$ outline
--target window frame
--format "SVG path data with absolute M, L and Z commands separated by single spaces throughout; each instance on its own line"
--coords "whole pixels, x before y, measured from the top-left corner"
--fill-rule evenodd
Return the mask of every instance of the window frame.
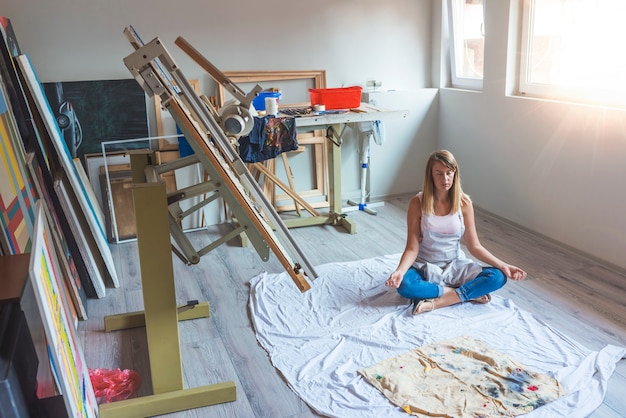
M 455 23 L 460 19 L 458 3 L 464 4 L 465 0 L 446 0 L 447 7 L 449 46 L 450 72 L 451 80 L 451 87 L 455 88 L 482 91 L 483 87 L 484 72 L 482 77 L 468 77 L 459 75 L 457 57 L 457 53 L 460 49 L 464 54 L 465 48 L 464 43 L 460 35 L 458 25 Z M 483 17 L 485 12 L 485 6 L 486 0 L 481 1 L 483 9 Z M 483 18 L 483 25 L 484 27 L 484 16 Z M 485 37 L 483 28 L 483 37 Z M 484 54 L 484 45 L 483 52 Z
M 532 39 L 534 31 L 533 23 L 536 0 L 522 0 L 522 11 L 520 49 L 519 54 L 520 58 L 518 72 L 518 96 L 550 100 L 571 102 L 583 104 L 596 104 L 617 107 L 626 107 L 626 91 L 615 91 L 609 88 L 602 89 L 539 83 L 530 81 L 532 74 Z

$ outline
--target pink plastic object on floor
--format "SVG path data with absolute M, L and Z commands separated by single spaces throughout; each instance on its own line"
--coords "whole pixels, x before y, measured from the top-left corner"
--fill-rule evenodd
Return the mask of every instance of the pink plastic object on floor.
M 114 369 L 108 369 L 99 368 L 95 369 L 89 369 L 90 380 L 94 389 L 95 395 L 99 403 L 116 401 L 128 399 L 134 395 L 141 383 L 141 379 L 138 373 L 132 370 L 126 369 L 122 370 L 118 368 Z

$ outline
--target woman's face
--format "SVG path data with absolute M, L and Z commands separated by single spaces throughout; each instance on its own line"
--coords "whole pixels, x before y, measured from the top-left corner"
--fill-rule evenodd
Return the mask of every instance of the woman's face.
M 454 179 L 455 175 L 455 171 L 449 168 L 445 165 L 439 161 L 435 161 L 432 167 L 432 174 L 434 186 L 436 190 L 440 191 L 445 192 L 449 191 L 453 184 Z

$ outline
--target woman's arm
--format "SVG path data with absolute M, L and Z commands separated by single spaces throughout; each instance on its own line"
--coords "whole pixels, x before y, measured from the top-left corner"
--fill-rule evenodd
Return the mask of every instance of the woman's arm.
M 421 208 L 420 193 L 411 199 L 407 213 L 407 238 L 404 252 L 396 269 L 389 277 L 385 284 L 390 287 L 398 288 L 407 270 L 411 267 L 417 256 L 419 248 L 419 238 L 421 234 Z
M 463 214 L 465 226 L 464 240 L 467 248 L 471 255 L 483 262 L 499 269 L 504 272 L 507 277 L 513 280 L 523 280 L 526 276 L 526 272 L 515 266 L 506 263 L 495 256 L 480 243 L 477 233 L 475 223 L 475 218 L 473 204 L 471 200 L 468 196 L 463 196 Z

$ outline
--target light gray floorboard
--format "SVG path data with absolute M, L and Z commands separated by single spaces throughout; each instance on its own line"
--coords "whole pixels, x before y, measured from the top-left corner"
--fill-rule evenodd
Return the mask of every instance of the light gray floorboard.
M 265 271 L 272 273 L 282 271 L 281 265 L 272 254 L 266 263 L 260 259 L 252 246 L 242 247 L 234 240 L 204 255 L 198 265 L 186 266 L 174 257 L 174 271 L 177 301 L 181 304 L 193 299 L 209 302 L 211 309 L 211 317 L 183 322 L 179 326 L 184 378 L 186 388 L 233 380 L 237 385 L 237 401 L 165 415 L 178 418 L 227 417 L 308 418 L 318 416 L 290 390 L 281 375 L 272 365 L 267 354 L 257 343 L 248 312 L 249 279 Z M 597 350 L 608 344 L 626 346 L 626 277 L 624 273 L 522 229 L 484 211 L 477 210 L 477 227 L 482 243 L 501 258 L 528 270 L 528 280 L 508 283 L 498 294 L 510 298 L 521 308 L 533 313 L 552 326 L 591 349 Z M 144 379 L 138 396 L 151 394 L 145 332 L 142 328 L 108 333 L 103 332 L 103 319 L 106 315 L 143 310 L 139 262 L 135 242 L 111 245 L 121 283 L 119 289 L 108 289 L 106 298 L 88 300 L 89 319 L 78 324 L 88 367 L 127 368 L 138 371 Z M 406 212 L 410 195 L 387 200 L 375 217 L 360 211 L 347 214 L 357 224 L 357 234 L 350 234 L 335 226 L 317 226 L 291 229 L 291 233 L 314 265 L 363 259 L 403 251 L 406 234 Z M 626 417 L 626 360 L 622 360 L 610 381 L 605 402 L 591 417 L 596 418 Z M 196 246 L 222 235 L 231 226 L 219 225 L 188 234 Z

